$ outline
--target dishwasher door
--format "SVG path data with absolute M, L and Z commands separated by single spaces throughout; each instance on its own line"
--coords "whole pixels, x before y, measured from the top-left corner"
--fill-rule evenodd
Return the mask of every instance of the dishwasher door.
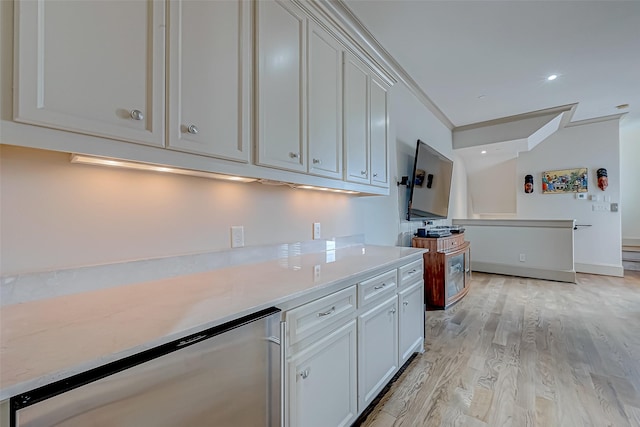
M 280 326 L 281 314 L 278 309 L 272 308 L 146 351 L 142 353 L 40 388 L 11 399 L 11 425 L 20 427 L 53 426 L 183 427 L 280 426 Z

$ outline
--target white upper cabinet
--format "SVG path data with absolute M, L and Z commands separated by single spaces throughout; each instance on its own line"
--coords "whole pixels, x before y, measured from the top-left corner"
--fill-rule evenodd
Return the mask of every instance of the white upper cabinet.
M 169 131 L 168 146 L 173 149 L 244 162 L 249 162 L 251 66 L 251 1 L 215 1 L 177 0 L 170 2 L 168 21 L 170 25 L 169 66 Z
M 261 165 L 302 172 L 307 172 L 305 104 L 304 89 L 306 85 L 306 18 L 303 11 L 292 3 L 284 1 L 257 1 L 256 5 L 257 9 L 257 38 L 258 60 L 257 91 L 258 125 L 256 162 Z
M 365 65 L 350 54 L 345 53 L 344 66 L 344 125 L 346 164 L 346 181 L 366 184 L 370 183 L 369 168 L 369 110 L 368 106 L 369 84 L 369 76 Z
M 308 165 L 308 172 L 317 175 L 333 178 L 342 178 L 342 54 L 343 48 L 335 38 L 317 24 L 309 20 L 308 29 L 308 148 L 309 152 Z
M 14 121 L 158 146 L 164 146 L 165 31 L 165 3 L 157 1 L 15 1 Z
M 371 179 L 371 184 L 383 187 L 389 187 L 388 156 L 388 97 L 387 86 L 372 77 L 370 81 L 370 143 L 371 155 L 370 159 Z
M 367 184 L 388 188 L 389 184 L 388 157 L 388 90 L 386 85 L 373 76 L 369 69 L 359 60 L 349 54 L 345 54 L 344 65 L 344 115 L 346 166 L 346 181 Z

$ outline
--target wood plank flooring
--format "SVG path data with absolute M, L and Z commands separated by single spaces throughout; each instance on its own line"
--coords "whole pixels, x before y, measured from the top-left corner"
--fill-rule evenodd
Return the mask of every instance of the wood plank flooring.
M 370 427 L 409 426 L 453 426 L 476 427 L 514 426 L 567 427 L 640 427 L 640 272 L 627 271 L 624 278 L 579 274 L 577 284 L 477 273 L 473 274 L 472 286 L 466 298 L 446 311 L 427 311 L 426 316 L 426 353 L 417 356 L 369 415 L 360 425 Z

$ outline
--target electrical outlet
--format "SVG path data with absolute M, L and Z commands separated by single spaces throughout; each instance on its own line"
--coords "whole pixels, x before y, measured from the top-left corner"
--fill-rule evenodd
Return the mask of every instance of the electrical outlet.
M 519 261 L 521 262 L 525 262 L 526 260 L 526 255 L 524 254 L 520 254 L 519 257 Z
M 243 226 L 231 226 L 231 246 L 232 248 L 243 247 L 244 245 L 244 231 Z
M 611 203 L 610 207 L 610 211 L 613 212 L 618 212 L 618 204 L 616 203 Z
M 320 279 L 321 277 L 321 265 L 315 265 L 314 268 L 314 281 L 316 281 Z
M 313 239 L 316 240 L 321 238 L 321 224 L 318 222 L 314 223 L 313 224 Z

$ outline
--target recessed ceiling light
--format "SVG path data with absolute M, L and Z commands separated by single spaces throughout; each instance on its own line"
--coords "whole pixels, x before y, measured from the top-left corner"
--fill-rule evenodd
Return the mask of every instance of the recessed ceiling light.
M 548 82 L 549 81 L 555 80 L 557 77 L 557 75 L 553 74 L 547 77 Z
M 488 152 L 486 150 L 482 150 L 481 153 L 481 154 L 485 154 Z

